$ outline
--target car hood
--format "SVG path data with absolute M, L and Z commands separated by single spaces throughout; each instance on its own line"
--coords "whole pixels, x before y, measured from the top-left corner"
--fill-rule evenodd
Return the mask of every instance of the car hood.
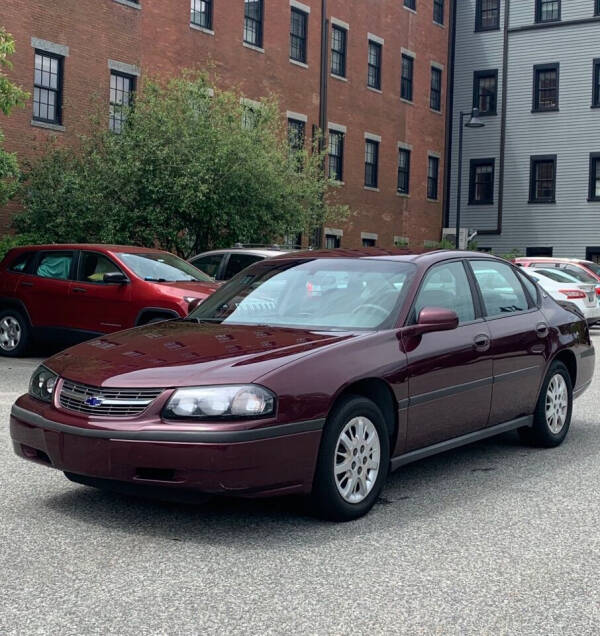
M 45 364 L 61 376 L 75 382 L 98 387 L 129 388 L 163 388 L 200 385 L 252 382 L 269 372 L 299 357 L 358 335 L 346 332 L 320 332 L 307 330 L 256 326 L 201 324 L 188 321 L 176 320 L 146 326 L 105 336 L 80 344 L 50 358 Z
M 220 283 L 215 282 L 191 281 L 184 281 L 182 282 L 153 283 L 158 287 L 170 295 L 175 294 L 181 297 L 187 296 L 204 297 L 211 294 L 220 287 Z

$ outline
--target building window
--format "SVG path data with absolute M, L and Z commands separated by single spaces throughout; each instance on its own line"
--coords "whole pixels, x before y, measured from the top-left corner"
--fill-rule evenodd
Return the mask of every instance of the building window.
M 381 91 L 381 68 L 382 48 L 381 44 L 369 40 L 368 45 L 368 86 Z
M 444 0 L 433 0 L 433 21 L 443 26 L 444 22 Z
M 375 247 L 376 245 L 376 239 L 363 237 L 362 240 L 362 245 L 364 248 Z
M 499 29 L 500 11 L 500 0 L 477 0 L 476 11 L 476 23 L 475 30 L 480 31 L 495 30 Z
M 536 0 L 536 10 L 535 21 L 538 23 L 557 21 L 561 19 L 561 0 Z
M 346 60 L 347 38 L 347 31 L 336 25 L 332 25 L 331 55 L 331 73 L 342 78 L 346 76 Z
M 481 115 L 496 115 L 497 111 L 497 97 L 498 69 L 493 70 L 475 71 L 474 75 L 473 92 L 473 107 L 478 108 Z
M 303 121 L 290 118 L 288 121 L 288 138 L 290 150 L 295 153 L 302 151 L 304 149 L 305 141 L 305 122 Z
M 430 108 L 435 111 L 441 112 L 442 88 L 442 70 L 436 67 L 431 67 L 431 81 L 430 104 Z
M 493 205 L 495 163 L 495 159 L 473 159 L 470 163 L 470 178 L 469 201 L 469 205 Z
M 376 188 L 378 187 L 378 160 L 379 142 L 368 139 L 365 142 L 365 187 Z
M 600 201 L 600 153 L 590 153 L 589 193 L 587 198 L 591 201 Z
M 556 191 L 556 155 L 547 155 L 545 156 L 532 156 L 530 170 L 530 192 L 529 203 L 554 203 Z
M 191 23 L 206 29 L 212 29 L 212 0 L 191 0 Z
M 110 100 L 109 123 L 109 129 L 114 132 L 120 133 L 126 120 L 129 108 L 132 106 L 135 87 L 135 79 L 133 76 L 111 71 L 110 80 Z
M 343 181 L 343 160 L 344 136 L 342 132 L 329 130 L 328 156 L 329 178 L 339 182 Z
M 308 15 L 299 9 L 291 8 L 291 15 L 290 40 L 290 59 L 306 64 L 307 56 L 307 27 Z
M 526 247 L 526 257 L 553 257 L 553 247 Z
M 433 200 L 438 200 L 438 186 L 439 164 L 439 157 L 429 156 L 428 161 L 427 188 L 427 198 Z
M 257 47 L 262 47 L 263 41 L 263 0 L 245 0 L 244 11 L 244 42 Z
M 412 10 L 416 11 L 416 0 L 404 0 L 404 6 Z
M 411 151 L 407 149 L 401 148 L 399 149 L 398 164 L 398 177 L 397 190 L 399 193 L 408 195 L 410 188 L 410 167 Z
M 36 50 L 35 55 L 34 84 L 33 111 L 33 120 L 55 124 L 61 124 L 62 118 L 62 104 L 63 58 L 43 51 Z
M 409 101 L 413 101 L 413 84 L 414 60 L 411 56 L 403 54 L 402 57 L 401 86 L 401 98 Z
M 341 238 L 339 235 L 329 234 L 325 234 L 325 249 L 336 249 L 341 247 Z
M 593 80 L 592 103 L 592 107 L 600 107 L 600 58 L 598 58 L 593 60 Z
M 595 4 L 594 15 L 598 16 L 599 14 L 600 16 L 600 0 L 595 0 Z
M 558 110 L 559 104 L 559 63 L 554 64 L 538 65 L 534 66 L 533 112 L 545 111 L 553 111 Z

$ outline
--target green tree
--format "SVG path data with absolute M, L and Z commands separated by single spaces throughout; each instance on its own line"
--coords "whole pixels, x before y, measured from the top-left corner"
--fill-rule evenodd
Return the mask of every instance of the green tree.
M 12 70 L 12 64 L 8 58 L 15 52 L 15 45 L 14 40 L 4 27 L 0 27 L 0 110 L 7 117 L 14 108 L 22 106 L 30 95 L 10 81 L 6 75 L 5 70 Z M 15 153 L 9 153 L 3 150 L 4 135 L 0 128 L 0 206 L 4 205 L 16 192 L 20 171 Z
M 210 248 L 229 246 L 235 242 L 266 243 L 277 241 L 287 234 L 309 230 L 333 216 L 343 216 L 346 208 L 336 204 L 323 171 L 323 156 L 315 145 L 297 153 L 290 151 L 285 123 L 276 100 L 270 97 L 249 110 L 236 92 L 210 90 L 205 75 L 187 74 L 165 81 L 147 80 L 132 109 L 121 111 L 126 120 L 120 135 L 109 131 L 105 113 L 96 116 L 89 132 L 74 149 L 51 145 L 28 172 L 24 193 L 25 212 L 16 219 L 16 228 L 45 241 L 99 241 L 161 246 L 185 256 Z

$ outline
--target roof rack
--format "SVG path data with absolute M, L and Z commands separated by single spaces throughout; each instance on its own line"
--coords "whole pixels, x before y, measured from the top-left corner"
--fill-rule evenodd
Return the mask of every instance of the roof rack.
M 254 243 L 248 244 L 238 243 L 233 244 L 233 248 L 241 249 L 239 248 L 253 249 L 263 249 L 282 250 L 299 249 L 302 247 L 297 245 L 281 244 L 260 244 Z

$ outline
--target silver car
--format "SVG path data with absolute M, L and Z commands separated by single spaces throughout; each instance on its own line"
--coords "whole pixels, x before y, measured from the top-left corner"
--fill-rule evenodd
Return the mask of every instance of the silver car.
M 276 246 L 267 247 L 237 246 L 236 247 L 227 249 L 215 250 L 204 252 L 193 257 L 188 261 L 194 266 L 218 281 L 224 281 L 228 280 L 247 267 L 258 261 L 274 257 L 291 251 L 291 248 L 280 248 Z

